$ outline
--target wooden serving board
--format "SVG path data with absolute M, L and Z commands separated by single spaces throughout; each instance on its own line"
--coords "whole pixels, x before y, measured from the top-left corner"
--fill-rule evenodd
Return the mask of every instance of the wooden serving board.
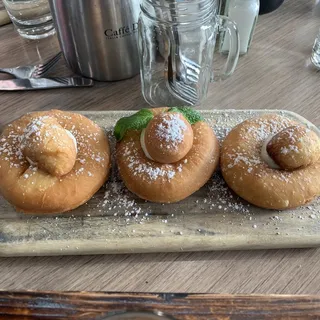
M 200 190 L 180 203 L 160 205 L 144 201 L 127 191 L 120 180 L 114 165 L 109 182 L 88 203 L 69 213 L 54 216 L 50 215 L 33 216 L 17 213 L 4 199 L 0 198 L 0 256 L 67 255 L 73 255 L 117 253 L 196 251 L 250 249 L 314 247 L 320 245 L 320 200 L 318 199 L 311 204 L 294 210 L 280 211 L 260 209 L 243 201 L 230 191 L 218 173 Z M 246 119 L 269 111 L 251 111 L 221 110 L 219 111 L 202 111 L 203 115 L 212 126 L 221 141 L 228 131 L 238 123 Z M 84 114 L 105 128 L 111 137 L 112 128 L 119 118 L 131 113 L 127 111 L 119 112 L 85 112 Z M 283 115 L 312 125 L 296 114 L 286 111 L 275 111 Z M 112 137 L 111 144 L 113 150 L 115 142 Z
M 163 313 L 172 319 L 181 320 L 261 320 L 320 319 L 320 296 L 267 295 L 231 295 L 168 293 L 153 294 L 143 293 L 111 293 L 61 292 L 55 293 L 51 292 L 0 292 L 0 319 L 67 319 L 105 319 L 109 316 L 126 312 L 148 312 Z

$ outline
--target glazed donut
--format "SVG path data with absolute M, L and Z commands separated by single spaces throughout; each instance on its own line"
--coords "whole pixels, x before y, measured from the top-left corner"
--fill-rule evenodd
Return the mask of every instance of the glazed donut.
M 320 194 L 320 139 L 318 134 L 296 122 L 287 118 L 272 114 L 247 120 L 239 124 L 231 131 L 223 142 L 221 156 L 221 168 L 224 179 L 232 190 L 250 203 L 263 208 L 279 210 L 298 207 L 312 200 Z
M 88 201 L 103 184 L 107 178 L 110 167 L 110 153 L 108 140 L 102 129 L 87 118 L 81 115 L 57 110 L 31 113 L 18 119 L 6 126 L 0 137 L 0 192 L 17 210 L 27 213 L 59 213 L 71 210 Z
M 117 143 L 116 156 L 119 172 L 125 184 L 130 191 L 142 198 L 153 202 L 170 203 L 179 201 L 187 197 L 202 187 L 209 179 L 217 167 L 219 160 L 219 143 L 213 131 L 207 123 L 201 120 L 191 124 L 182 113 L 168 110 L 170 108 L 149 109 L 153 116 L 143 130 L 128 130 L 122 139 Z

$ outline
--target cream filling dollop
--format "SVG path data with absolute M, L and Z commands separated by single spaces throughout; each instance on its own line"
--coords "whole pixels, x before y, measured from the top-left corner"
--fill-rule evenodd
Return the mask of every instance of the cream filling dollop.
M 78 151 L 77 146 L 77 142 L 75 137 L 74 136 L 70 131 L 65 129 L 65 130 L 67 133 L 72 139 L 74 143 L 76 151 L 77 154 Z
M 145 129 L 143 129 L 140 136 L 140 143 L 143 151 L 147 158 L 153 161 L 155 160 L 152 158 L 147 150 L 145 142 Z
M 270 156 L 267 151 L 267 146 L 270 141 L 273 137 L 273 135 L 270 135 L 264 142 L 261 149 L 261 156 L 264 162 L 265 161 L 267 163 L 270 168 L 275 169 L 280 169 L 280 168 L 274 161 Z

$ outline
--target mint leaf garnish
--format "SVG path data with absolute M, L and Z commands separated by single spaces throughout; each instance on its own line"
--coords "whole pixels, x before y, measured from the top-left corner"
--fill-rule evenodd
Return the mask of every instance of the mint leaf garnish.
M 192 126 L 194 124 L 197 122 L 205 120 L 204 119 L 199 112 L 194 109 L 195 108 L 187 107 L 173 107 L 168 110 L 170 112 L 178 112 L 184 115 L 184 116 Z
M 136 113 L 130 116 L 119 119 L 116 124 L 114 130 L 114 135 L 118 141 L 122 140 L 128 130 L 141 130 L 146 127 L 149 122 L 153 117 L 153 113 L 148 109 L 141 109 Z

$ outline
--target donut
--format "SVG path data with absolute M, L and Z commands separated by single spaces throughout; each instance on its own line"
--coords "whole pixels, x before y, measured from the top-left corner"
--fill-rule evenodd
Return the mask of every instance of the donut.
M 311 201 L 320 195 L 320 141 L 319 134 L 297 122 L 275 114 L 268 114 L 260 117 L 249 119 L 241 123 L 231 130 L 223 142 L 222 146 L 220 163 L 222 174 L 227 184 L 234 192 L 247 201 L 259 207 L 280 210 L 298 207 Z
M 5 127 L 0 137 L 0 192 L 6 200 L 12 204 L 19 211 L 26 213 L 60 213 L 71 210 L 88 201 L 107 179 L 110 167 L 110 153 L 108 140 L 103 130 L 89 119 L 81 115 L 57 110 L 28 113 Z
M 155 108 L 143 112 L 150 115 L 139 128 L 131 128 L 122 135 L 117 134 L 116 158 L 120 176 L 129 190 L 143 199 L 154 202 L 165 203 L 177 202 L 187 197 L 202 187 L 210 178 L 216 169 L 219 162 L 219 143 L 211 127 L 202 119 L 198 113 L 190 108 Z M 122 127 L 124 122 L 120 119 L 115 128 Z M 142 123 L 135 114 L 136 118 L 135 123 Z

